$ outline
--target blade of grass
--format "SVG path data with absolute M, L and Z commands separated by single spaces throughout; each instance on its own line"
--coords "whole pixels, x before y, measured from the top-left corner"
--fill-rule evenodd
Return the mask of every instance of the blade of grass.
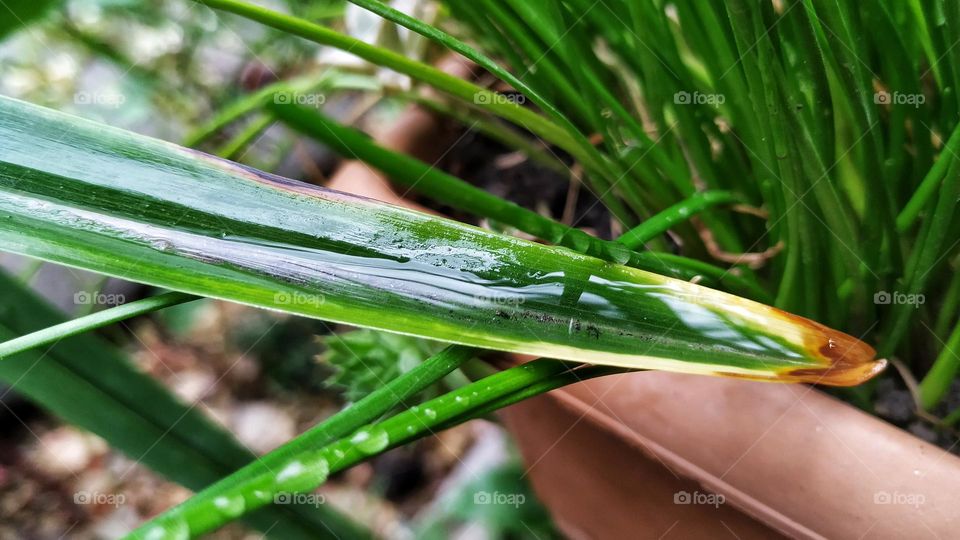
M 342 125 L 315 111 L 296 106 L 275 104 L 270 107 L 273 114 L 287 125 L 328 145 L 346 157 L 362 160 L 388 175 L 395 181 L 446 205 L 507 224 L 534 236 L 602 259 L 627 264 L 642 269 L 688 279 L 699 275 L 726 285 L 739 292 L 745 292 L 754 298 L 766 298 L 766 294 L 752 281 L 699 261 L 695 262 L 682 258 L 671 258 L 669 264 L 665 264 L 665 259 L 633 252 L 619 244 L 600 239 L 493 195 L 416 159 L 376 145 L 362 132 Z
M 675 225 L 684 221 L 714 206 L 743 202 L 739 197 L 732 193 L 724 191 L 708 191 L 698 193 L 660 212 L 619 237 L 617 241 L 632 249 L 637 249 L 647 242 L 664 233 Z
M 957 324 L 931 368 L 921 381 L 919 386 L 920 404 L 926 410 L 930 410 L 937 406 L 947 394 L 960 368 L 960 324 Z
M 477 353 L 474 349 L 458 346 L 451 346 L 391 381 L 386 381 L 376 390 L 272 451 L 204 489 L 202 497 L 208 499 L 226 495 L 251 479 L 262 475 L 275 474 L 299 455 L 324 446 L 346 436 L 367 424 L 376 420 L 398 406 L 408 407 L 407 402 L 426 388 L 453 372 Z
M 579 145 L 575 144 L 568 133 L 545 118 L 494 93 L 428 65 L 421 63 L 389 50 L 377 47 L 317 24 L 237 0 L 196 0 L 209 7 L 233 13 L 314 42 L 344 50 L 374 64 L 384 66 L 428 84 L 439 90 L 515 123 L 535 133 L 546 140 L 563 148 L 586 163 L 593 163 Z
M 378 423 L 361 428 L 353 434 L 321 447 L 306 448 L 279 463 L 281 469 L 249 477 L 222 493 L 202 492 L 146 523 L 131 533 L 128 538 L 167 537 L 177 535 L 192 538 L 216 529 L 224 524 L 285 494 L 309 491 L 324 483 L 329 476 L 384 451 L 433 433 L 435 429 L 458 417 L 466 419 L 463 414 L 569 370 L 569 364 L 555 360 L 539 359 L 495 374 L 409 409 Z
M 54 343 L 60 340 L 86 332 L 143 314 L 198 299 L 194 296 L 175 292 L 158 295 L 107 309 L 63 323 L 47 327 L 41 330 L 4 342 L 0 342 L 0 360 L 25 351 Z
M 897 230 L 903 233 L 911 228 L 923 209 L 927 207 L 931 199 L 937 191 L 947 172 L 948 168 L 960 153 L 960 126 L 954 129 L 940 155 L 918 186 L 896 219 Z
M 255 456 L 193 407 L 182 404 L 152 378 L 136 369 L 112 347 L 92 335 L 78 335 L 62 340 L 43 351 L 29 350 L 0 361 L 0 378 L 15 391 L 68 423 L 97 434 L 117 450 L 187 488 L 199 490 L 253 460 Z M 250 517 L 250 524 L 263 531 L 270 530 L 285 538 L 310 538 L 357 535 L 364 536 L 363 529 L 329 509 L 302 505 L 263 509 Z M 4 292 L 4 302 L 0 306 L 0 340 L 10 339 L 62 323 L 62 315 L 6 274 L 0 272 L 0 287 Z

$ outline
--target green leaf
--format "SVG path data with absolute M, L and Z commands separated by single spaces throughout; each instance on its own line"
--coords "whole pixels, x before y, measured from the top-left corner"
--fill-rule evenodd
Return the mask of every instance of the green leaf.
M 66 338 L 45 350 L 32 350 L 0 360 L 0 378 L 15 391 L 67 422 L 99 435 L 113 447 L 170 479 L 194 490 L 199 490 L 250 462 L 254 456 L 227 433 L 213 424 L 197 409 L 178 402 L 168 391 L 149 376 L 137 370 L 123 357 L 101 340 L 89 335 Z M 327 508 L 316 509 L 306 506 L 286 506 L 264 510 L 251 516 L 249 523 L 265 531 L 276 525 L 271 531 L 283 538 L 315 538 L 332 531 L 341 536 L 358 533 L 357 527 Z M 4 290 L 4 301 L 0 306 L 0 341 L 62 323 L 61 315 L 12 278 L 0 272 L 0 290 Z
M 397 383 L 405 385 L 434 381 L 435 377 L 423 378 L 419 372 L 437 370 L 432 364 L 443 366 L 446 372 L 471 356 L 472 350 L 450 346 L 415 371 L 384 386 L 375 394 L 268 455 L 143 525 L 127 537 L 141 539 L 195 537 L 214 530 L 225 523 L 280 497 L 285 499 L 289 494 L 307 492 L 322 484 L 333 474 L 389 449 L 412 441 L 473 417 L 472 411 L 522 391 L 529 386 L 561 379 L 561 383 L 546 388 L 553 388 L 592 376 L 568 377 L 572 365 L 557 360 L 541 359 L 497 373 L 397 414 L 381 422 L 361 427 L 350 436 L 344 436 L 321 447 L 322 442 L 331 421 L 347 419 L 379 404 L 393 405 L 395 397 L 403 399 L 392 387 Z M 269 461 L 270 468 L 262 466 L 263 461 Z
M 472 346 L 605 365 L 785 381 L 809 381 L 843 385 L 860 383 L 883 367 L 867 344 L 818 324 L 739 297 L 558 248 L 495 234 L 456 222 L 280 178 L 193 151 L 13 100 L 0 98 L 0 249 L 176 290 L 350 324 Z

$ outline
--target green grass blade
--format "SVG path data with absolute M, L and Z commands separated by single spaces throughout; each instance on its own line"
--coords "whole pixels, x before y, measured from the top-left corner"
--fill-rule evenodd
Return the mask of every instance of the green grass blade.
M 621 235 L 617 240 L 631 249 L 637 249 L 647 242 L 664 233 L 675 225 L 713 206 L 742 202 L 735 194 L 723 191 L 708 191 L 698 193 L 666 209 L 645 221 L 640 225 Z
M 960 323 L 954 329 L 930 370 L 920 383 L 919 388 L 920 402 L 922 407 L 927 410 L 934 408 L 947 394 L 952 383 L 960 369 Z
M 320 44 L 339 48 L 377 65 L 384 66 L 428 84 L 441 91 L 518 124 L 590 163 L 590 157 L 584 154 L 583 149 L 572 140 L 567 132 L 539 114 L 502 98 L 494 93 L 428 65 L 421 63 L 389 50 L 374 46 L 314 23 L 237 0 L 196 0 L 210 7 L 230 12 Z
M 698 276 L 705 279 L 705 284 L 718 284 L 756 299 L 766 299 L 766 294 L 752 282 L 723 269 L 702 262 L 676 257 L 662 257 L 658 254 L 633 252 L 619 244 L 594 237 L 482 190 L 414 158 L 394 152 L 378 145 L 362 132 L 342 125 L 314 111 L 290 105 L 274 105 L 270 108 L 278 118 L 289 126 L 328 145 L 344 156 L 361 160 L 390 176 L 393 181 L 443 204 L 506 224 L 548 242 L 561 245 L 605 260 L 622 263 L 653 272 L 688 279 Z M 710 195 L 707 199 L 721 197 Z
M 287 462 L 304 452 L 321 447 L 347 435 L 368 423 L 373 422 L 397 406 L 402 405 L 424 389 L 452 372 L 474 355 L 475 350 L 467 347 L 450 346 L 397 378 L 387 382 L 365 397 L 241 469 L 205 489 L 204 497 L 213 497 L 222 495 L 251 478 L 281 470 Z
M 43 351 L 33 350 L 20 353 L 0 361 L 0 378 L 17 392 L 65 421 L 102 437 L 113 447 L 170 479 L 193 490 L 199 490 L 252 461 L 255 456 L 209 420 L 199 410 L 181 403 L 151 377 L 139 371 L 105 342 L 91 335 L 78 335 L 61 341 Z M 328 508 L 315 509 L 311 506 L 292 505 L 264 510 L 250 516 L 250 524 L 264 531 L 271 529 L 278 537 L 307 539 L 337 535 L 363 534 L 363 530 Z M 0 308 L 0 340 L 10 339 L 62 323 L 63 316 L 12 278 L 0 271 L 0 287 L 4 292 L 4 301 Z
M 247 477 L 222 492 L 205 491 L 150 521 L 128 535 L 130 539 L 168 538 L 192 538 L 214 530 L 226 523 L 277 498 L 311 490 L 325 482 L 330 475 L 345 469 L 386 450 L 426 436 L 456 420 L 464 421 L 476 415 L 471 412 L 521 392 L 532 385 L 543 392 L 557 386 L 543 383 L 569 372 L 570 364 L 555 360 L 540 359 L 500 372 L 409 409 L 379 423 L 362 427 L 351 435 L 321 447 L 307 447 L 277 462 L 280 469 L 267 471 Z M 576 382 L 576 377 L 564 377 L 561 382 Z
M 745 299 L 552 246 L 541 245 L 424 214 L 283 179 L 193 151 L 9 99 L 0 99 L 0 249 L 193 294 L 214 297 L 323 319 L 465 345 L 604 365 L 732 376 L 767 380 L 857 384 L 883 367 L 867 344 L 818 324 Z
M 167 293 L 132 302 L 111 308 L 60 324 L 54 325 L 18 338 L 0 343 L 0 360 L 25 351 L 54 343 L 62 339 L 80 334 L 140 315 L 193 300 L 197 297 L 180 293 Z

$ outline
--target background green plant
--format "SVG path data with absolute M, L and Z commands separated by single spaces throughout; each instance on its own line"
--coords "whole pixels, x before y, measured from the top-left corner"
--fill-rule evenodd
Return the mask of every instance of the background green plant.
M 310 50 L 312 46 L 292 36 L 353 51 L 372 63 L 409 75 L 415 82 L 413 91 L 398 91 L 369 81 L 335 86 L 329 73 L 280 81 L 207 115 L 186 141 L 236 159 L 276 120 L 316 138 L 349 157 L 359 157 L 436 201 L 602 258 L 723 288 L 829 324 L 878 344 L 883 356 L 900 358 L 919 381 L 919 404 L 935 411 L 948 392 L 958 366 L 960 279 L 956 270 L 960 224 L 955 211 L 960 190 L 958 115 L 960 15 L 954 3 L 938 0 L 862 3 L 801 0 L 770 3 L 738 0 L 722 3 L 613 0 L 509 3 L 492 0 L 447 3 L 450 19 L 440 20 L 440 28 L 417 21 L 374 0 L 352 0 L 353 4 L 373 11 L 477 62 L 529 100 L 528 107 L 381 47 L 366 44 L 315 22 L 326 17 L 308 17 L 309 10 L 286 15 L 233 0 L 208 0 L 202 3 L 274 27 L 260 43 L 280 37 L 289 46 Z M 623 250 L 611 238 L 601 239 L 485 193 L 431 167 L 376 147 L 355 131 L 309 111 L 274 105 L 276 93 L 361 88 L 392 100 L 419 102 L 483 130 L 555 168 L 573 159 L 583 168 L 568 171 L 592 191 L 618 222 Z M 451 414 L 448 423 L 488 412 L 499 404 L 574 380 L 561 370 L 474 410 Z M 135 64 L 95 37 L 72 28 L 72 38 L 123 66 Z M 153 86 L 170 88 L 163 73 L 135 70 Z M 925 298 L 921 305 L 884 301 L 883 293 Z M 737 203 L 763 209 L 761 216 L 731 211 Z M 869 386 L 848 397 L 861 404 L 871 402 Z M 210 140 L 235 124 L 243 127 L 225 140 Z M 430 85 L 443 94 L 426 98 L 417 91 Z M 17 328 L 9 338 L 42 327 Z M 95 328 L 96 319 L 73 326 Z M 945 423 L 960 418 L 954 410 Z

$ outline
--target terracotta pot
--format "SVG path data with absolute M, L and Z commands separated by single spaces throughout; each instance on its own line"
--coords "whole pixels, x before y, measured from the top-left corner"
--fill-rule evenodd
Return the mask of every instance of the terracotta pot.
M 521 448 L 536 490 L 572 538 L 646 538 L 733 535 L 739 537 L 768 536 L 774 531 L 798 538 L 955 538 L 960 530 L 960 459 L 889 424 L 807 386 L 752 382 L 648 371 L 584 382 L 515 406 L 503 413 Z
M 590 380 L 514 406 L 501 413 L 521 448 L 533 485 L 565 533 L 573 538 L 717 538 L 768 538 L 780 535 L 804 538 L 948 538 L 960 535 L 960 459 L 909 434 L 809 387 L 652 372 Z M 430 115 L 412 106 L 393 127 L 374 136 L 383 145 L 430 160 L 440 148 L 439 123 Z M 329 187 L 416 208 L 393 190 L 387 179 L 359 162 L 344 164 Z M 470 73 L 468 66 L 451 60 L 445 67 L 461 74 Z

